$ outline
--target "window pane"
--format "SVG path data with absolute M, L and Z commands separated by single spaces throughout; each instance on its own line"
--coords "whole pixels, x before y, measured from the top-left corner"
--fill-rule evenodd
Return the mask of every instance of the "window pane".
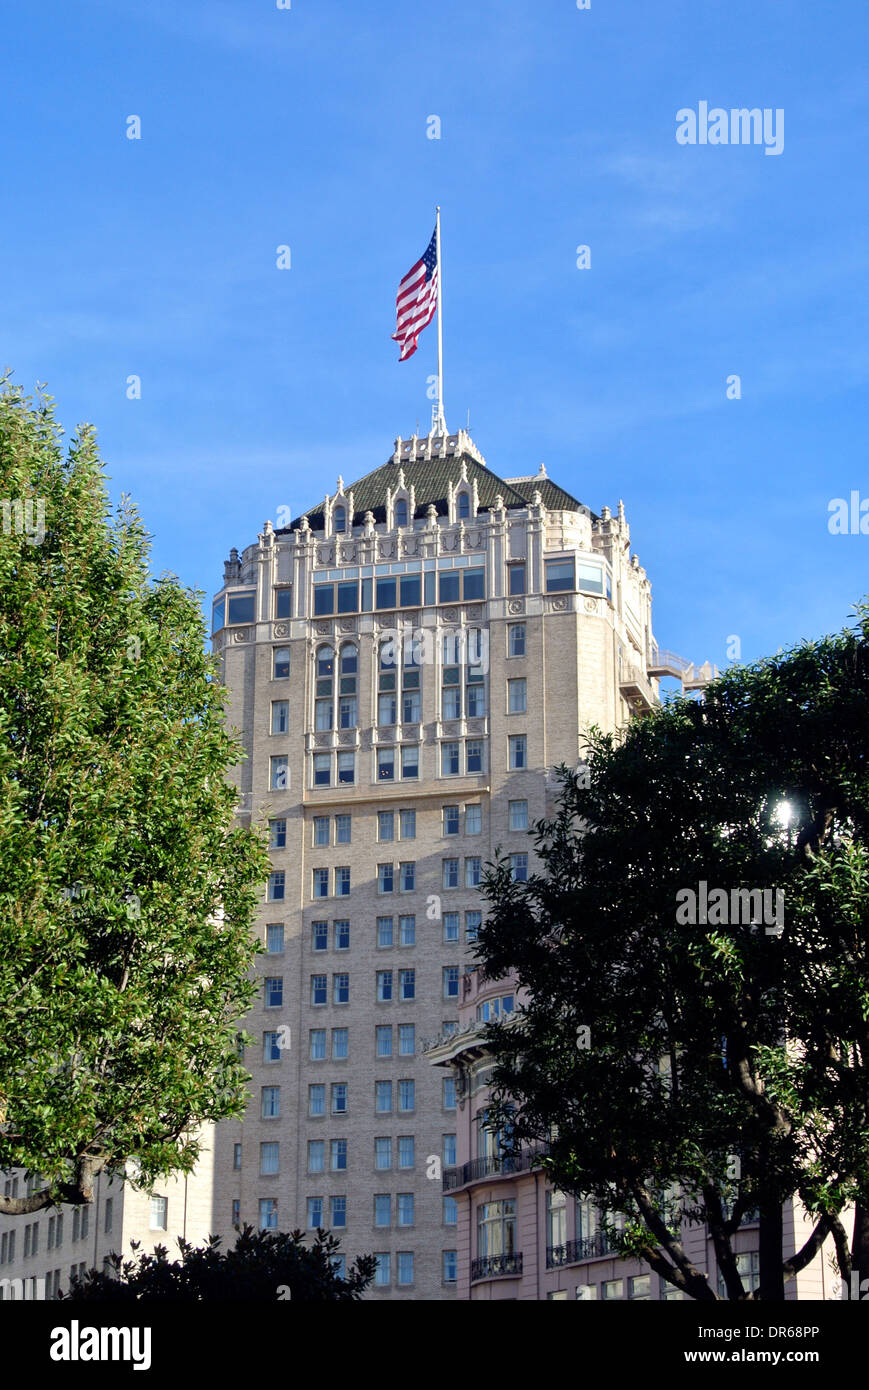
M 228 596 L 228 624 L 245 623 L 252 623 L 255 618 L 255 594 L 252 592 L 248 594 Z
M 574 580 L 574 563 L 572 559 L 558 561 L 554 560 L 546 561 L 546 592 L 553 592 L 571 590 L 575 587 Z M 597 570 L 598 577 L 602 571 Z

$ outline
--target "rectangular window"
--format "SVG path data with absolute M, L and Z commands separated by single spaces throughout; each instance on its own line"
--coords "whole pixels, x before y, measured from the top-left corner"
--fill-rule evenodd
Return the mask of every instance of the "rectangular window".
M 603 1299 L 612 1300 L 622 1299 L 624 1296 L 623 1279 L 603 1281 L 602 1288 L 602 1295 Z
M 283 923 L 271 923 L 266 925 L 266 944 L 267 952 L 271 954 L 276 954 L 283 953 L 284 949 L 284 927 Z
M 377 1113 L 391 1113 L 392 1109 L 392 1085 L 391 1081 L 377 1081 L 375 1084 L 375 1100 Z
M 240 1170 L 242 1165 L 242 1143 L 234 1143 L 233 1148 L 233 1170 Z
M 564 560 L 545 560 L 545 586 L 548 593 L 575 589 L 574 570 L 574 562 L 572 558 Z
M 443 982 L 443 997 L 446 999 L 454 999 L 458 998 L 459 992 L 459 968 L 457 965 L 443 968 L 442 974 Z
M 460 770 L 460 763 L 459 744 L 455 742 L 449 742 L 441 744 L 441 772 L 444 776 L 458 775 Z
M 443 1167 L 455 1166 L 457 1159 L 457 1152 L 456 1143 L 457 1137 L 455 1133 L 447 1133 L 442 1136 L 442 1157 Z
M 335 896 L 348 896 L 350 893 L 350 866 L 338 866 L 335 870 Z
M 325 732 L 332 729 L 333 721 L 333 704 L 331 696 L 328 698 L 322 698 L 315 701 L 315 730 L 319 732 Z
M 388 1057 L 393 1055 L 393 1031 L 391 1026 L 387 1025 L 378 1025 L 376 1028 L 376 1055 L 379 1057 Z
M 444 1077 L 442 1083 L 442 1097 L 444 1109 L 456 1109 L 456 1084 L 454 1078 Z
M 454 1196 L 444 1196 L 443 1201 L 443 1223 L 446 1225 L 457 1225 L 457 1202 Z
M 337 610 L 338 614 L 358 611 L 359 597 L 358 582 L 354 580 L 339 582 L 336 587 L 337 595 Z
M 397 1252 L 397 1284 L 400 1286 L 411 1286 L 414 1282 L 414 1252 Z
M 285 679 L 289 677 L 290 671 L 290 649 L 286 647 L 273 648 L 273 679 Z
M 406 1023 L 398 1025 L 399 1044 L 399 1055 L 414 1055 L 415 1051 L 415 1025 L 412 1023 Z
M 260 1175 L 271 1175 L 279 1173 L 279 1142 L 266 1142 L 260 1144 Z
M 438 573 L 439 589 L 439 603 L 445 603 L 457 602 L 460 597 L 460 572 L 456 570 L 444 570 Z
M 419 749 L 418 745 L 413 745 L 409 746 L 402 746 L 401 751 L 402 773 L 402 778 L 407 779 L 417 779 L 419 775 Z
M 291 606 L 291 599 L 292 591 L 290 587 L 275 588 L 274 598 L 275 602 L 274 615 L 276 619 L 285 619 L 292 617 Z
M 465 881 L 466 887 L 475 887 L 479 886 L 481 879 L 481 857 L 469 857 L 465 859 Z
M 283 901 L 285 896 L 285 871 L 275 871 L 269 874 L 268 885 L 268 901 Z
M 525 678 L 509 679 L 507 683 L 508 693 L 508 713 L 527 713 L 527 683 Z
M 391 1257 L 389 1252 L 380 1252 L 375 1254 L 377 1264 L 374 1281 L 375 1287 L 386 1287 L 391 1285 Z
M 392 981 L 393 971 L 377 971 L 377 1002 L 388 1002 L 392 1000 L 392 990 L 393 986 Z
M 399 999 L 402 1001 L 409 1001 L 415 999 L 415 970 L 399 970 Z
M 377 781 L 394 780 L 395 772 L 395 748 L 391 746 L 384 748 L 379 748 L 377 752 Z
M 337 771 L 339 784 L 353 784 L 355 781 L 355 754 L 352 752 L 339 752 L 337 755 Z
M 415 915 L 404 915 L 399 918 L 400 936 L 399 938 L 401 946 L 411 946 L 415 945 Z
M 286 819 L 283 818 L 269 819 L 270 845 L 270 849 L 275 850 L 286 848 Z
M 470 944 L 477 940 L 482 918 L 481 910 L 470 910 L 465 913 L 466 929 L 466 941 Z
M 375 1137 L 375 1169 L 380 1170 L 389 1170 L 392 1166 L 392 1142 L 391 1137 Z
M 485 572 L 483 568 L 469 568 L 462 571 L 463 581 L 463 600 L 467 601 L 483 599 L 485 595 Z
M 651 1301 L 651 1278 L 649 1275 L 628 1277 L 628 1299 L 638 1301 Z
M 326 868 L 316 868 L 312 870 L 312 895 L 314 899 L 321 899 L 328 896 L 329 878 L 329 870 Z
M 348 950 L 350 946 L 350 924 L 348 920 L 336 920 L 334 924 L 334 945 L 336 950 Z
M 325 1084 L 312 1084 L 308 1086 L 309 1102 L 308 1112 L 311 1117 L 321 1116 L 325 1114 L 325 1099 L 326 1091 Z
M 279 1042 L 279 1034 L 275 1031 L 266 1031 L 263 1035 L 263 1064 L 273 1064 L 281 1061 L 281 1050 Z
M 526 578 L 525 561 L 521 562 L 508 564 L 508 595 L 524 595 L 526 591 Z
M 310 1173 L 319 1173 L 324 1171 L 325 1149 L 325 1141 L 321 1140 L 308 1141 L 307 1148 L 307 1171 Z
M 247 624 L 255 621 L 255 592 L 246 593 L 228 596 L 228 615 L 227 620 L 228 624 Z
M 397 1222 L 398 1226 L 412 1226 L 414 1223 L 414 1193 L 399 1193 L 397 1196 Z
M 337 973 L 333 975 L 333 1004 L 338 1005 L 349 1004 L 349 973 Z
M 600 566 L 595 564 L 585 564 L 580 562 L 578 566 L 578 577 L 576 587 L 581 590 L 599 594 L 604 594 L 604 582 L 603 573 Z M 608 569 L 606 575 L 606 597 L 611 598 L 611 581 Z
M 393 944 L 393 917 L 377 917 L 377 943 L 378 947 L 391 947 Z
M 509 802 L 509 829 L 512 831 L 527 831 L 528 827 L 528 805 L 527 800 L 513 800 Z
M 391 863 L 382 863 L 378 865 L 378 892 L 381 894 L 388 894 L 393 892 L 394 886 L 394 865 Z
M 313 1029 L 309 1031 L 309 1054 L 311 1060 L 325 1060 L 326 1056 L 326 1029 Z
M 307 1225 L 308 1229 L 316 1230 L 323 1227 L 323 1197 L 309 1197 L 307 1200 Z
M 330 1146 L 330 1161 L 332 1171 L 343 1171 L 347 1169 L 347 1139 L 332 1139 Z
M 483 745 L 481 740 L 468 740 L 466 744 L 466 759 L 467 771 L 469 774 L 483 771 Z
M 411 1113 L 415 1110 L 415 1082 L 412 1080 L 399 1080 L 398 1085 L 398 1109 L 400 1112 Z
M 330 1204 L 331 1224 L 333 1228 L 339 1228 L 346 1227 L 347 1211 L 346 1196 L 334 1196 L 330 1198 Z
M 444 688 L 443 693 L 442 718 L 446 720 L 454 720 L 461 717 L 461 687 L 457 684 L 453 686 Z
M 167 1216 L 168 1200 L 166 1196 L 151 1196 L 149 1226 L 150 1230 L 167 1230 Z
M 521 882 L 526 882 L 528 877 L 528 856 L 526 853 L 510 854 L 511 877 L 514 881 Z
M 411 892 L 415 890 L 415 861 L 405 861 L 400 863 L 400 888 L 402 892 Z
M 459 834 L 459 806 L 443 806 L 443 834 L 446 836 Z
M 508 657 L 524 657 L 526 654 L 526 636 L 524 623 L 510 624 L 508 630 Z
M 458 1262 L 456 1250 L 444 1250 L 443 1255 L 442 1278 L 445 1284 L 450 1284 L 457 1283 L 458 1273 Z
M 415 1145 L 414 1136 L 398 1136 L 398 1168 L 413 1168 L 415 1161 Z
M 375 1227 L 389 1227 L 391 1224 L 391 1194 L 374 1194 L 374 1223 Z
M 400 838 L 403 840 L 412 840 L 416 838 L 416 811 L 412 809 L 400 811 Z
M 398 698 L 395 692 L 379 693 L 378 700 L 378 717 L 377 722 L 380 727 L 391 727 L 397 723 L 398 711 Z
M 270 1008 L 281 1007 L 283 1003 L 283 981 L 282 977 L 265 977 L 264 986 L 265 1007 Z
M 289 728 L 289 704 L 287 700 L 271 701 L 271 731 L 272 735 L 288 733 Z
M 443 914 L 443 936 L 444 942 L 459 942 L 460 920 L 460 914 L 457 912 L 448 912 Z
M 395 578 L 389 577 L 375 578 L 376 607 L 379 610 L 396 607 L 397 589 Z
M 332 1030 L 332 1060 L 344 1060 L 348 1058 L 349 1054 L 349 1030 L 346 1028 L 336 1028 Z
M 313 757 L 313 776 L 314 786 L 329 786 L 331 782 L 331 755 L 327 753 L 325 754 L 315 754 Z
M 442 860 L 442 885 L 445 890 L 459 887 L 459 860 L 456 858 L 450 858 Z
M 312 927 L 312 949 L 315 951 L 324 951 L 328 949 L 328 922 L 324 921 L 313 921 L 311 925 Z
M 331 1087 L 331 1110 L 333 1114 L 343 1114 L 347 1112 L 347 1104 L 348 1088 L 346 1083 L 333 1083 Z
M 482 809 L 479 803 L 466 805 L 465 810 L 465 834 L 480 834 L 482 830 Z
M 270 757 L 270 790 L 285 790 L 288 785 L 288 757 L 284 755 Z
M 341 814 L 335 816 L 335 844 L 347 844 L 351 843 L 351 814 Z
M 311 1004 L 319 1006 L 327 1004 L 327 976 L 324 974 L 311 975 Z
M 394 838 L 394 811 L 382 811 L 378 813 L 378 841 L 383 842 L 391 842 Z
M 510 736 L 508 741 L 509 761 L 509 769 L 514 770 L 519 770 L 527 768 L 527 757 L 526 734 Z

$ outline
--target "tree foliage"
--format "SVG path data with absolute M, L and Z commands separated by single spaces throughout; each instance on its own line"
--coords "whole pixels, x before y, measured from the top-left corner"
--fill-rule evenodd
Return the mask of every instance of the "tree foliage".
M 680 1242 L 683 1217 L 708 1222 L 729 1299 L 746 1297 L 733 1256 L 735 1233 L 748 1212 L 760 1211 L 761 1298 L 782 1298 L 785 1281 L 807 1263 L 832 1231 L 842 1274 L 869 1274 L 869 611 L 861 604 L 854 628 L 747 667 L 735 667 L 707 688 L 704 699 L 677 698 L 617 735 L 590 731 L 586 776 L 578 780 L 564 768 L 558 814 L 534 829 L 541 870 L 526 883 L 513 883 L 506 861 L 498 861 L 484 881 L 490 910 L 479 937 L 480 961 L 491 978 L 514 970 L 531 1001 L 515 1021 L 486 1030 L 497 1060 L 495 1120 L 508 1118 L 508 1099 L 517 1102 L 516 1139 L 551 1142 L 550 1173 L 557 1185 L 627 1218 L 621 1245 L 696 1299 L 718 1297 Z M 792 1259 L 782 1259 L 782 1203 L 795 1194 L 816 1220 L 811 1238 Z M 839 1214 L 856 1202 L 855 1240 L 849 1253 Z
M 149 577 L 149 536 L 127 500 L 112 514 L 94 432 L 84 425 L 64 453 L 50 397 L 27 398 L 7 383 L 0 393 L 0 495 L 42 506 L 45 535 L 22 534 L 11 505 L 0 542 L 0 862 L 0 1168 L 22 1167 L 43 1176 L 39 1190 L 23 1198 L 0 1197 L 0 1212 L 20 1213 L 58 1202 L 89 1201 L 96 1171 L 123 1172 L 132 1158 L 141 1182 L 194 1167 L 198 1126 L 244 1112 L 246 1075 L 238 1059 L 234 1024 L 251 1004 L 252 920 L 269 861 L 260 837 L 233 825 L 234 793 L 224 775 L 242 753 L 223 728 L 223 700 L 197 597 L 171 576 Z
M 335 1261 L 341 1243 L 330 1233 L 319 1229 L 311 1246 L 305 1246 L 303 1233 L 299 1229 L 290 1234 L 255 1230 L 247 1225 L 239 1234 L 234 1248 L 222 1253 L 219 1237 L 213 1236 L 199 1248 L 179 1238 L 181 1258 L 170 1261 L 166 1247 L 157 1245 L 154 1254 L 141 1253 L 126 1262 L 118 1255 L 111 1257 L 112 1273 L 89 1270 L 82 1279 L 74 1279 L 64 1298 L 77 1301 L 125 1301 L 148 1300 L 197 1302 L 218 1300 L 247 1301 L 358 1301 L 374 1277 L 376 1256 L 359 1256 L 343 1278 L 337 1271 Z M 132 1242 L 135 1253 L 139 1243 Z

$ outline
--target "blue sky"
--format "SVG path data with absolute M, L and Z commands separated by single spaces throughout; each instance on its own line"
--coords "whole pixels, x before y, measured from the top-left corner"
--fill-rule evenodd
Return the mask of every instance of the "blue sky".
M 867 462 L 867 111 L 865 7 L 753 0 L 701 5 L 695 0 L 594 0 L 586 12 L 570 0 L 463 2 L 293 0 L 289 11 L 268 0 L 41 1 L 5 14 L 0 89 L 4 136 L 0 356 L 25 386 L 46 380 L 68 432 L 82 419 L 97 424 L 114 494 L 131 493 L 155 537 L 154 564 L 211 593 L 231 546 L 249 544 L 282 504 L 296 512 L 387 459 L 395 436 L 428 426 L 427 375 L 435 370 L 435 325 L 403 365 L 391 340 L 396 283 L 427 245 L 439 201 L 443 225 L 445 398 L 450 429 L 466 422 L 493 471 L 507 477 L 546 469 L 594 510 L 625 500 L 634 546 L 652 581 L 657 640 L 691 659 L 727 665 L 727 637 L 739 636 L 745 661 L 843 625 L 867 583 L 868 536 L 828 534 L 829 499 L 869 493 Z M 676 111 L 718 106 L 784 109 L 784 149 L 676 143 Z M 291 246 L 292 269 L 276 269 L 276 248 Z M 591 269 L 576 269 L 577 245 L 591 247 Z M 128 115 L 141 117 L 141 140 L 126 139 Z M 126 399 L 129 375 L 141 376 L 141 400 Z M 740 375 L 742 399 L 726 399 L 729 375 Z M 441 118 L 441 139 L 427 139 L 428 116 Z

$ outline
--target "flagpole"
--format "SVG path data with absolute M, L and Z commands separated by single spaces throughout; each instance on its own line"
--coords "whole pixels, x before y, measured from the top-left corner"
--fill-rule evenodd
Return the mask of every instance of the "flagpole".
M 440 204 L 436 209 L 436 240 L 438 281 L 437 290 L 438 344 L 438 364 L 437 375 L 438 397 L 438 421 L 440 427 L 446 435 L 446 425 L 444 413 L 443 389 L 442 354 L 442 276 L 441 255 Z

